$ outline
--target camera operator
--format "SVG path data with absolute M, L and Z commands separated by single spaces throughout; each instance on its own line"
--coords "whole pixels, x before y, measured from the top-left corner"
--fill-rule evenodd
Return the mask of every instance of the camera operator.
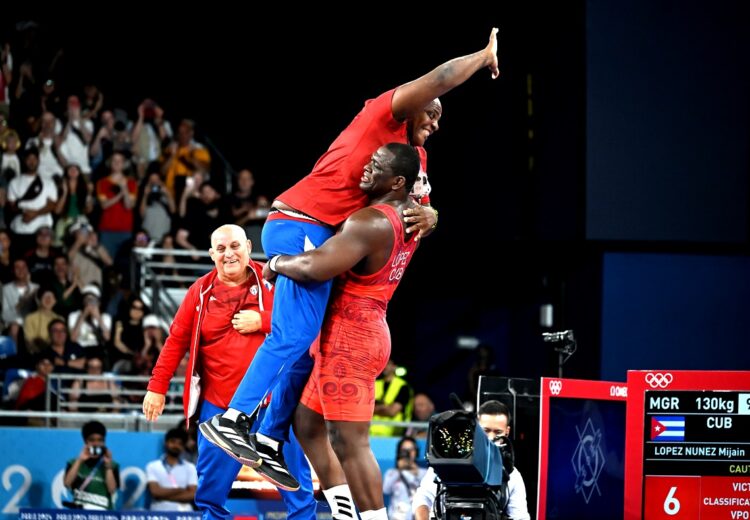
M 490 440 L 498 446 L 502 445 L 504 439 L 510 435 L 510 413 L 506 405 L 496 400 L 490 400 L 481 405 L 477 413 L 478 422 Z M 514 467 L 509 476 L 507 487 L 508 501 L 503 512 L 504 516 L 513 520 L 530 520 L 526 498 L 526 489 L 520 472 Z M 437 491 L 437 485 L 436 476 L 433 468 L 429 468 L 423 479 L 414 497 L 412 504 L 415 520 L 426 520 L 434 517 L 432 511 Z
M 69 461 L 66 466 L 64 477 L 64 485 L 73 492 L 73 503 L 63 503 L 70 507 L 91 510 L 114 510 L 114 495 L 120 484 L 119 465 L 113 460 L 110 450 L 105 446 L 106 428 L 100 421 L 90 421 L 82 426 L 82 435 L 85 443 L 78 457 Z
M 397 453 L 396 468 L 391 468 L 387 470 L 383 478 L 383 495 L 391 497 L 388 509 L 388 518 L 392 520 L 412 520 L 412 499 L 419 485 L 427 470 L 417 465 L 416 460 L 419 454 L 416 440 L 408 435 L 399 440 L 397 447 Z

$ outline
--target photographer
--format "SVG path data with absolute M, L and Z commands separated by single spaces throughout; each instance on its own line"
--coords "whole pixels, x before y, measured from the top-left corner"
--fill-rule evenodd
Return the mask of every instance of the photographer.
M 388 509 L 388 518 L 392 520 L 412 520 L 412 499 L 419 485 L 427 470 L 417 465 L 418 449 L 415 439 L 411 437 L 405 436 L 399 442 L 397 446 L 397 455 L 396 468 L 389 469 L 385 474 L 383 480 L 383 495 L 391 497 Z
M 163 238 L 170 230 L 172 226 L 172 216 L 175 214 L 176 208 L 175 202 L 171 194 L 164 184 L 157 172 L 149 175 L 142 194 L 139 210 L 142 221 L 142 227 L 155 242 L 160 242 Z
M 500 446 L 510 433 L 510 413 L 506 405 L 496 400 L 490 400 L 481 405 L 477 413 L 478 422 L 492 442 Z M 504 516 L 513 520 L 529 520 L 530 516 L 528 510 L 525 485 L 519 471 L 513 467 L 507 486 L 508 501 L 503 512 Z M 414 497 L 412 505 L 415 520 L 426 520 L 434 517 L 432 511 L 437 491 L 437 481 L 434 469 L 430 468 L 425 475 Z
M 64 485 L 73 492 L 74 499 L 72 503 L 64 504 L 74 508 L 94 510 L 113 510 L 115 500 L 114 495 L 120 484 L 119 465 L 113 461 L 111 451 L 105 446 L 106 428 L 102 423 L 97 421 L 90 421 L 82 426 L 82 435 L 85 443 L 78 457 L 69 461 L 66 466 L 64 477 Z

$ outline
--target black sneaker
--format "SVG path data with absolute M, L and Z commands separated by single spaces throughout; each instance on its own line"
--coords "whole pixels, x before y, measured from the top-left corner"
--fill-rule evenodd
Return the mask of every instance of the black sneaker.
M 258 441 L 255 434 L 250 434 L 250 441 L 254 445 L 258 455 L 263 462 L 254 470 L 278 488 L 289 491 L 297 491 L 300 486 L 299 482 L 290 473 L 285 462 L 282 449 L 282 442 L 279 440 L 278 450 L 274 450 L 273 448 Z
M 244 465 L 255 468 L 261 464 L 261 458 L 249 437 L 249 431 L 252 424 L 247 415 L 240 413 L 236 422 L 225 418 L 220 413 L 199 425 L 200 431 L 208 441 L 225 451 L 229 455 Z

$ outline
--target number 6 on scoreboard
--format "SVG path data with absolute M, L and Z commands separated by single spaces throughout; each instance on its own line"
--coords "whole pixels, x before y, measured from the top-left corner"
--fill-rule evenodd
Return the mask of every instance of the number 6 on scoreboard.
M 669 491 L 664 502 L 664 512 L 668 515 L 673 516 L 677 514 L 680 510 L 680 503 L 678 499 L 674 497 L 677 490 L 677 486 L 672 486 Z

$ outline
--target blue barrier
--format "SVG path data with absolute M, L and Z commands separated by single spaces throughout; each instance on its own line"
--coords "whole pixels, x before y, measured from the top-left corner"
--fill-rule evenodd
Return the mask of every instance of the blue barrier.
M 33 508 L 58 509 L 67 514 L 78 514 L 80 510 L 63 510 L 63 501 L 72 501 L 72 496 L 63 484 L 64 469 L 67 461 L 78 456 L 83 444 L 80 430 L 8 427 L 0 427 L 0 520 L 15 520 L 21 508 Z M 106 442 L 120 466 L 121 485 L 116 502 L 118 510 L 143 510 L 146 506 L 147 489 L 146 464 L 163 454 L 163 433 L 108 431 Z M 372 438 L 370 444 L 383 472 L 394 465 L 397 438 Z M 244 499 L 231 501 L 230 509 L 236 513 L 251 515 L 284 509 L 280 502 Z M 127 520 L 116 515 L 112 520 Z M 49 518 L 40 518 L 36 520 L 52 520 Z M 64 520 L 76 520 L 66 516 Z
M 99 511 L 74 509 L 21 508 L 19 516 L 20 520 L 198 520 L 202 517 L 200 512 L 174 512 L 128 511 Z

